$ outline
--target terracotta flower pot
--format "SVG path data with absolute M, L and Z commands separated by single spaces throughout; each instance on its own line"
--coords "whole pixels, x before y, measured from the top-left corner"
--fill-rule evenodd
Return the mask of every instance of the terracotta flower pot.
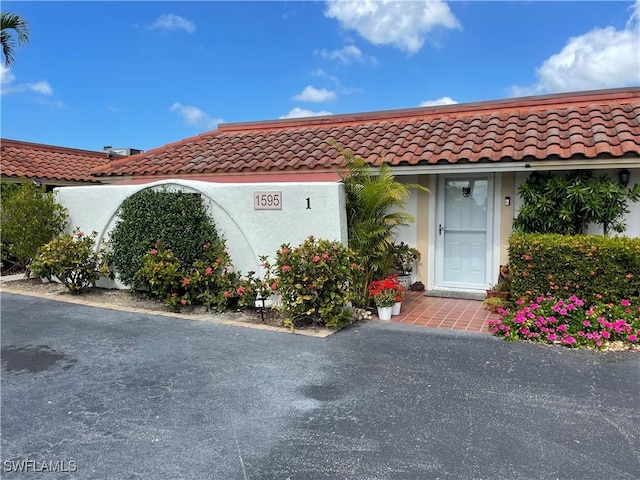
M 493 290 L 487 290 L 486 293 L 486 297 L 489 298 L 500 298 L 506 300 L 510 299 L 510 293 L 508 292 Z

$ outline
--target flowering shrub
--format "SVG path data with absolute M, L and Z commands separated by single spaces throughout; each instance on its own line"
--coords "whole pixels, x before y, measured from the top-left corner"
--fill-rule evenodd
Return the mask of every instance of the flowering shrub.
M 94 285 L 101 275 L 108 275 L 109 271 L 105 261 L 103 251 L 94 251 L 97 232 L 93 232 L 89 235 L 86 235 L 76 227 L 73 234 L 64 234 L 53 240 L 39 249 L 36 257 L 30 265 L 30 270 L 37 275 L 50 279 L 54 276 L 72 293 L 79 294 L 84 290 Z
M 224 240 L 220 239 L 214 242 L 208 242 L 202 246 L 202 253 L 199 259 L 195 261 L 191 267 L 184 267 L 172 250 L 165 249 L 160 242 L 143 257 L 143 267 L 135 273 L 138 284 L 147 285 L 147 291 L 151 296 L 164 299 L 168 306 L 177 307 L 181 305 L 202 304 L 208 309 L 213 307 L 219 309 L 224 308 L 231 298 L 228 291 L 236 291 L 239 280 L 239 275 L 231 270 L 232 266 L 230 255 L 226 249 Z
M 333 328 L 351 322 L 351 313 L 347 308 L 354 295 L 354 289 L 352 279 L 352 260 L 351 251 L 338 242 L 308 237 L 299 247 L 292 247 L 288 244 L 283 244 L 277 255 L 274 271 L 278 277 L 277 286 L 281 296 L 282 310 L 286 314 L 285 326 L 294 327 L 295 322 L 306 318 Z
M 391 307 L 397 302 L 401 302 L 404 297 L 404 287 L 399 282 L 397 273 L 382 280 L 374 281 L 371 282 L 368 289 L 369 295 L 374 301 L 377 307 Z
M 278 284 L 277 279 L 273 277 L 272 272 L 273 267 L 269 261 L 267 256 L 259 256 L 264 272 L 262 278 L 258 277 L 255 271 L 249 271 L 246 276 L 240 277 L 235 293 L 238 298 L 238 306 L 254 307 L 256 300 L 261 298 L 266 299 L 271 296 L 278 293 Z
M 576 296 L 571 296 L 567 301 L 549 296 L 541 297 L 530 303 L 518 299 L 516 311 L 500 309 L 501 319 L 489 321 L 489 328 L 494 335 L 510 340 L 528 340 L 546 343 L 558 343 L 565 346 L 603 348 L 611 341 L 621 341 L 628 344 L 640 345 L 640 308 L 636 299 L 635 306 L 631 300 L 624 299 L 616 303 L 600 304 L 588 306 Z

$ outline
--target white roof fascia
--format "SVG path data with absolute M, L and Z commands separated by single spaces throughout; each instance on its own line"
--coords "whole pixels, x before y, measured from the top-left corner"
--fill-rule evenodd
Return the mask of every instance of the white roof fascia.
M 392 171 L 396 175 L 471 173 L 487 173 L 541 171 L 575 170 L 577 169 L 596 170 L 622 168 L 640 168 L 640 157 L 625 157 L 623 158 L 575 159 L 561 160 L 543 160 L 508 162 L 482 163 L 443 164 L 431 165 L 401 166 L 393 166 Z

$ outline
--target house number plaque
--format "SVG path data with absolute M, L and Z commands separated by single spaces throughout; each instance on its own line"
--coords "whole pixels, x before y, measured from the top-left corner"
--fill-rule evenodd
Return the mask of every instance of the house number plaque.
M 254 192 L 254 210 L 282 210 L 282 191 L 262 191 L 260 192 Z

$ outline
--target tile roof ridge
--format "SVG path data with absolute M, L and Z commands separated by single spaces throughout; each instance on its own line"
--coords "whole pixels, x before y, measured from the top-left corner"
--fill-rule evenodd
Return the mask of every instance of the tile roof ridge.
M 106 157 L 107 151 L 91 150 L 68 147 L 23 141 L 5 138 L 0 138 L 0 146 L 5 147 L 30 147 L 33 149 L 41 150 L 49 152 L 68 153 L 72 153 L 76 152 L 81 154 Z M 116 154 L 112 154 L 116 157 L 126 158 L 126 156 Z
M 157 147 L 136 154 L 115 159 L 95 167 L 91 170 L 92 174 L 99 174 L 106 169 L 123 164 L 131 163 L 136 161 L 137 157 L 143 157 L 152 156 L 156 154 L 161 153 L 165 150 L 183 145 L 209 137 L 220 136 L 219 128 L 214 130 L 205 132 Z
M 521 110 L 552 106 L 559 108 L 570 106 L 591 104 L 619 99 L 640 100 L 640 86 L 619 88 L 559 93 L 461 103 L 456 104 L 386 110 L 310 117 L 220 124 L 217 131 L 221 134 L 229 134 L 303 128 L 322 127 L 365 123 L 388 120 L 389 121 L 437 116 L 445 114 L 453 114 L 457 115 L 467 113 L 475 115 L 490 111 Z

